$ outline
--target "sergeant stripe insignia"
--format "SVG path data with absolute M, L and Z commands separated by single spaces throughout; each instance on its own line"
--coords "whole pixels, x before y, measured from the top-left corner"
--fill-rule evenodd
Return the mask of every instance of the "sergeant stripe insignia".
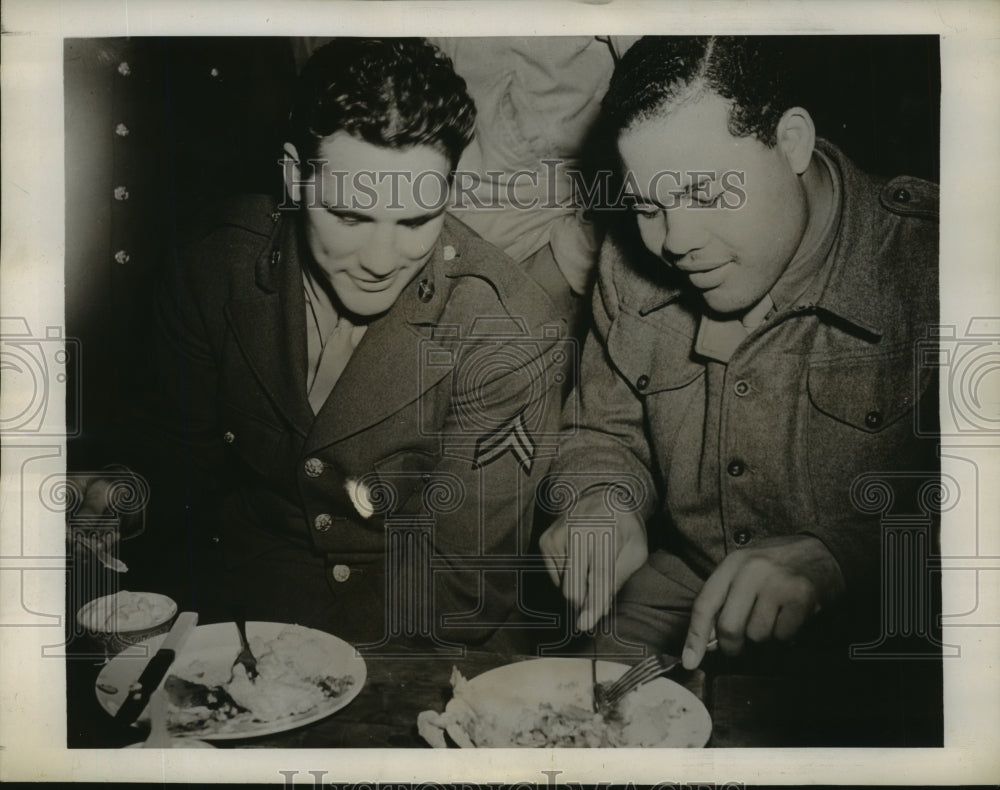
M 477 441 L 473 463 L 474 470 L 483 467 L 502 457 L 505 453 L 512 452 L 526 474 L 531 472 L 535 445 L 525 425 L 523 413 L 519 413 L 490 433 L 482 437 Z

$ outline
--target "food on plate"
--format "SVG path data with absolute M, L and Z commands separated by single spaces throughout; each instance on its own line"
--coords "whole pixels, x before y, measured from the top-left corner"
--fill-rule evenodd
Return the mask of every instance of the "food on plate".
M 167 721 L 170 731 L 200 731 L 225 732 L 239 729 L 253 722 L 273 722 L 289 717 L 313 712 L 324 700 L 342 696 L 355 684 L 354 676 L 334 673 L 334 662 L 314 636 L 304 629 L 287 627 L 268 641 L 252 635 L 249 644 L 257 659 L 258 678 L 251 680 L 241 664 L 232 665 L 240 646 L 234 643 L 231 656 L 222 661 L 192 660 L 184 664 L 175 664 L 164 685 L 168 695 Z
M 170 619 L 176 612 L 177 606 L 169 597 L 154 593 L 123 591 L 96 599 L 81 608 L 78 617 L 84 628 L 96 632 L 120 632 L 142 630 L 162 623 Z
M 486 682 L 490 672 L 470 682 L 455 668 L 451 678 L 454 694 L 443 713 L 424 711 L 418 717 L 418 732 L 434 747 L 448 746 L 445 734 L 457 745 L 466 748 L 503 747 L 604 747 L 701 746 L 707 739 L 703 719 L 694 708 L 688 691 L 674 696 L 668 689 L 679 687 L 662 680 L 657 690 L 651 683 L 643 694 L 631 693 L 609 711 L 598 713 L 591 709 L 592 694 L 588 675 L 549 684 L 543 693 L 523 693 L 508 684 Z

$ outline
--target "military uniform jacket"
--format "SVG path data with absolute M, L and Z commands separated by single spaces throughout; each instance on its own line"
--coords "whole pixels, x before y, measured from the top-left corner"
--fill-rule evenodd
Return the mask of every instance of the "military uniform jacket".
M 878 589 L 883 515 L 912 512 L 894 493 L 902 485 L 935 477 L 936 459 L 923 441 L 915 406 L 936 396 L 930 369 L 920 364 L 916 353 L 937 321 L 937 186 L 911 177 L 882 182 L 863 173 L 830 144 L 820 146 L 841 173 L 841 213 L 827 280 L 817 298 L 801 298 L 751 332 L 725 365 L 694 354 L 702 301 L 658 276 L 665 268 L 653 261 L 648 273 L 619 243 L 606 242 L 593 302 L 595 327 L 583 346 L 580 427 L 562 446 L 555 474 L 595 468 L 633 488 L 640 514 L 651 521 L 652 544 L 680 556 L 697 577 L 705 579 L 728 553 L 769 536 L 806 533 L 819 537 L 837 558 L 851 591 Z
M 297 218 L 264 198 L 246 198 L 190 248 L 171 273 L 159 304 L 164 441 L 174 459 L 167 464 L 186 475 L 184 499 L 202 513 L 195 540 L 214 544 L 229 569 L 266 561 L 269 555 L 294 548 L 302 555 L 302 571 L 322 565 L 343 633 L 385 632 L 387 584 L 395 604 L 415 607 L 415 613 L 390 627 L 420 636 L 449 616 L 457 640 L 481 641 L 511 616 L 518 592 L 515 572 L 482 570 L 488 562 L 509 568 L 527 554 L 536 486 L 554 454 L 566 369 L 572 358 L 564 326 L 545 294 L 510 259 L 449 217 L 431 259 L 388 312 L 370 325 L 324 406 L 314 415 L 307 400 L 305 311 Z

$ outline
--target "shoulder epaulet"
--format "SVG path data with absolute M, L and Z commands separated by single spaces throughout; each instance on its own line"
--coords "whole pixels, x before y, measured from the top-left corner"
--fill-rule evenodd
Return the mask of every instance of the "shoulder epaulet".
M 913 216 L 931 218 L 937 218 L 939 211 L 939 189 L 937 184 L 914 177 L 900 176 L 889 181 L 881 190 L 880 199 L 883 206 L 893 213 L 904 216 Z

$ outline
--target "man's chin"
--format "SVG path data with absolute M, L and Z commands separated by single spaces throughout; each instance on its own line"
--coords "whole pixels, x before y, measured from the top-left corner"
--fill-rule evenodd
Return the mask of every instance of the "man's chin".
M 340 306 L 348 319 L 355 323 L 367 323 L 389 312 L 400 296 L 400 291 L 394 288 L 388 292 L 376 294 L 370 293 L 362 293 L 338 294 Z

